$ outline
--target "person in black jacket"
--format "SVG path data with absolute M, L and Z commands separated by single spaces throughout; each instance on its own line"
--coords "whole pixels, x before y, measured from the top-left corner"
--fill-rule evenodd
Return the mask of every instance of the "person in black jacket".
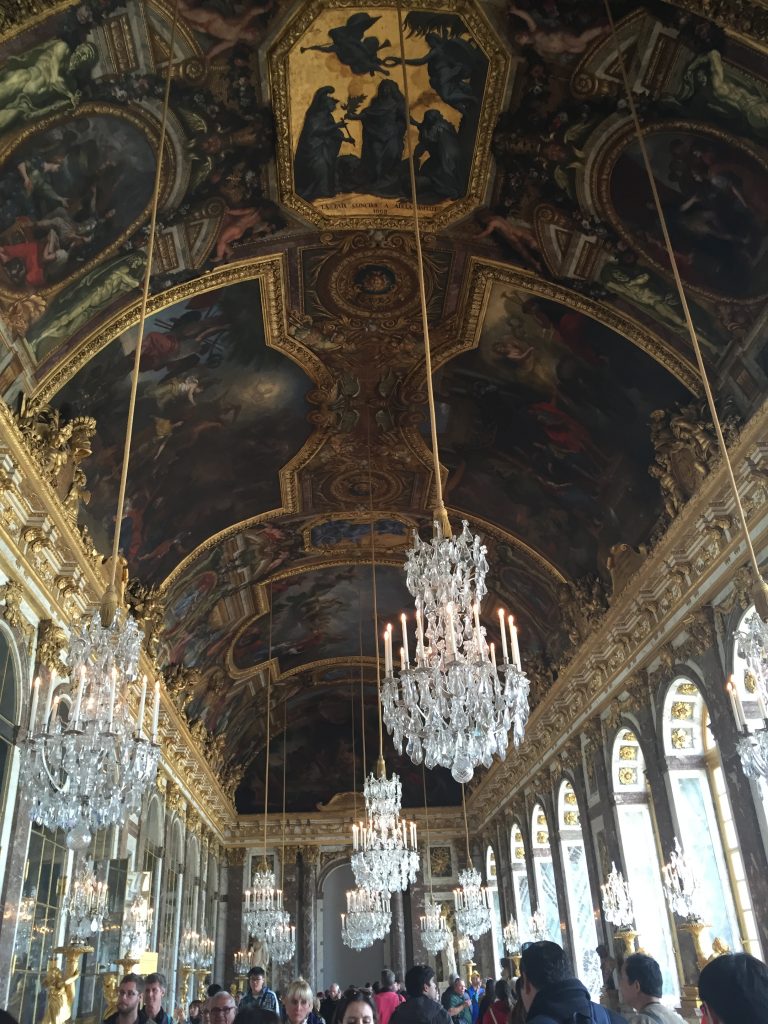
M 520 966 L 521 984 L 521 997 L 527 1012 L 525 1024 L 624 1024 L 623 1018 L 602 1006 L 591 1001 L 589 991 L 572 973 L 563 949 L 553 941 L 537 941 L 523 949 Z
M 451 1018 L 439 1001 L 434 969 L 425 965 L 417 965 L 410 968 L 405 974 L 405 985 L 408 999 L 395 1010 L 390 1019 L 390 1024 L 452 1024 Z
M 734 953 L 717 956 L 705 965 L 699 976 L 699 995 L 702 1005 L 702 1024 L 765 1024 L 768 1019 L 768 968 L 765 963 L 746 953 Z

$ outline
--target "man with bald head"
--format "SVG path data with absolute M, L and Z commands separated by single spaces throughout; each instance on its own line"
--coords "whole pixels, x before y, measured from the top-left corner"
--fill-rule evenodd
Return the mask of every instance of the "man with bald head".
M 237 1006 L 233 996 L 227 990 L 222 990 L 207 1000 L 210 1024 L 233 1024 L 234 1018 L 237 1011 Z

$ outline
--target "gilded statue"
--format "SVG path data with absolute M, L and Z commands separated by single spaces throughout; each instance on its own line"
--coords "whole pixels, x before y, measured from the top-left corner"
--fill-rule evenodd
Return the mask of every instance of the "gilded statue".
M 49 959 L 48 969 L 43 978 L 43 984 L 47 993 L 47 1001 L 42 1024 L 64 1024 L 72 1018 L 74 1009 L 75 985 L 80 973 L 78 967 L 73 967 L 72 972 L 65 976 L 56 963 L 56 957 Z

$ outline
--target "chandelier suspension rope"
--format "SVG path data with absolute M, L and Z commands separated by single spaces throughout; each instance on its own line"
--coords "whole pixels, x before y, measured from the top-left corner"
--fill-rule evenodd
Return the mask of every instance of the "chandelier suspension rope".
M 768 585 L 762 576 L 752 542 L 746 517 L 707 373 L 696 329 L 694 325 L 668 227 L 667 219 L 662 206 L 628 74 L 623 51 L 620 44 L 609 0 L 604 0 L 604 6 L 617 56 L 623 85 L 635 133 L 642 158 L 675 284 L 698 367 L 721 453 L 728 477 L 755 580 L 753 599 L 761 618 L 768 619 Z
M 432 367 L 429 325 L 418 207 L 414 151 L 410 128 L 410 98 L 405 59 L 405 43 L 402 8 L 400 0 L 397 1 L 397 12 L 399 43 L 402 73 L 406 128 L 405 136 L 407 146 L 414 236 L 417 258 L 417 269 L 421 316 L 425 350 L 425 366 L 430 424 L 433 471 L 435 486 L 435 515 L 439 522 L 446 537 L 451 537 L 451 528 L 444 502 L 442 484 L 432 372 Z
M 266 720 L 265 773 L 264 796 L 264 827 L 263 858 L 266 863 L 267 847 L 267 826 L 268 804 L 269 770 L 269 759 L 271 732 L 270 714 L 271 710 L 271 673 L 272 651 L 272 623 L 273 591 L 272 582 L 270 579 L 269 590 L 268 648 L 267 679 Z
M 383 751 L 383 718 L 381 692 L 381 680 L 379 638 L 375 550 L 375 535 L 373 505 L 372 463 L 370 431 L 370 414 L 367 420 L 368 474 L 369 482 L 369 502 L 371 549 L 373 620 L 375 647 L 378 723 L 379 753 L 377 765 L 377 774 L 382 778 L 385 773 Z M 365 773 L 365 759 L 363 765 Z
M 179 15 L 179 0 L 175 0 L 169 47 L 163 99 L 157 161 L 151 205 L 146 265 L 142 289 L 137 341 L 132 372 L 127 423 L 119 487 L 112 549 L 110 582 L 102 604 L 102 624 L 106 627 L 110 625 L 118 605 L 117 572 L 121 526 L 123 517 L 137 396 L 142 349 L 154 252 L 163 158 L 166 138 L 173 64 L 173 55 Z
M 452 942 L 452 936 L 440 906 L 435 903 L 434 896 L 431 862 L 429 862 L 431 846 L 428 804 L 427 800 L 426 769 L 422 762 L 422 779 L 425 817 L 426 837 L 426 854 L 429 865 L 429 896 L 425 899 L 424 906 L 425 913 L 420 919 L 420 932 L 422 944 L 426 950 L 436 956 Z

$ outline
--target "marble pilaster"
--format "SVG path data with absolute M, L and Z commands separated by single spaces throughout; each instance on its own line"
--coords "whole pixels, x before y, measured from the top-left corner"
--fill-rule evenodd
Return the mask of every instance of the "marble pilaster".
M 301 852 L 301 862 L 300 936 L 299 970 L 301 975 L 309 981 L 313 988 L 316 971 L 316 953 L 317 883 L 317 874 L 319 859 L 319 849 L 315 847 L 302 847 Z

